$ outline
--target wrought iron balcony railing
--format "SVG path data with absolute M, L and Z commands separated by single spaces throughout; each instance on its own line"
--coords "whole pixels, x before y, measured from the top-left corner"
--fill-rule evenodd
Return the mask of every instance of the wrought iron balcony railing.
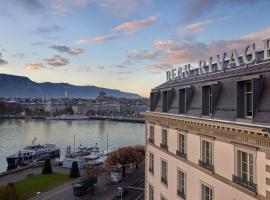
M 186 196 L 184 192 L 183 191 L 177 190 L 177 195 L 181 197 L 182 199 L 186 199 Z
M 210 171 L 214 172 L 214 166 L 210 164 L 205 162 L 206 161 L 199 160 L 199 166 L 200 166 Z
M 238 176 L 233 175 L 232 178 L 233 182 L 251 191 L 255 193 L 257 193 L 257 184 L 253 183 L 254 182 L 247 181 L 242 178 Z
M 167 178 L 161 177 L 161 182 L 166 185 L 167 185 Z
M 168 150 L 168 146 L 162 143 L 161 142 L 160 147 L 163 149 Z
M 152 144 L 154 144 L 154 139 L 152 138 L 148 138 L 148 142 Z
M 187 159 L 187 154 L 182 151 L 178 150 L 176 150 L 176 155 L 185 159 Z

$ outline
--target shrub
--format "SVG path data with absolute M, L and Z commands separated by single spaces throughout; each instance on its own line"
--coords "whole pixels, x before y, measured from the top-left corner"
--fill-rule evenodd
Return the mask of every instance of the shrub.
M 3 188 L 2 193 L 3 194 L 0 194 L 1 199 L 6 200 L 18 200 L 20 199 L 20 195 L 19 195 L 18 191 L 17 191 L 14 183 L 9 183 Z
M 74 178 L 76 178 L 80 176 L 79 167 L 78 169 L 78 164 L 75 160 L 72 164 L 72 166 L 70 172 L 69 177 Z
M 51 165 L 50 159 L 46 159 L 45 162 L 42 172 L 42 174 L 49 174 L 53 173 Z

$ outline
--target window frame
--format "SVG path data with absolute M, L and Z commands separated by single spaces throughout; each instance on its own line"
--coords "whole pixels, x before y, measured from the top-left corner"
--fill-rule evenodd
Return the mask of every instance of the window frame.
M 154 154 L 153 153 L 149 151 L 149 170 L 152 175 L 154 175 L 154 165 L 155 167 L 154 162 Z M 151 159 L 151 154 L 152 156 L 153 159 Z
M 168 129 L 164 128 L 162 128 L 161 133 L 161 143 L 166 146 L 168 147 Z M 166 143 L 164 143 L 164 139 L 163 135 L 164 137 L 164 132 L 166 132 L 166 141 L 165 139 Z
M 239 170 L 238 168 L 239 164 L 238 151 L 248 154 L 248 155 L 252 155 L 253 157 L 253 168 L 252 173 L 253 179 L 252 183 L 257 184 L 257 178 L 256 171 L 257 166 L 256 166 L 257 164 L 256 159 L 257 161 L 256 149 L 248 149 L 239 147 L 235 147 L 235 162 L 234 175 L 235 175 L 242 178 L 242 170 L 239 175 Z M 248 167 L 249 169 L 249 165 L 248 163 Z M 242 166 L 241 167 L 242 169 Z
M 200 192 L 201 200 L 214 200 L 214 187 L 202 181 L 200 181 Z M 211 199 L 207 199 L 203 198 L 206 196 L 204 196 L 203 187 L 208 188 L 212 191 L 212 197 L 209 198 Z
M 149 139 L 153 141 L 154 144 L 155 138 L 155 126 L 153 125 L 149 125 Z M 152 130 L 154 131 L 151 131 Z
M 214 166 L 214 141 L 206 138 L 201 138 L 201 143 L 200 141 L 201 146 L 200 151 L 201 149 L 200 157 L 201 161 L 202 161 L 213 166 Z M 211 163 L 207 163 L 205 159 L 204 161 L 203 150 L 203 142 L 206 142 L 211 144 Z
M 186 188 L 187 184 L 187 179 L 186 172 L 180 168 L 178 166 L 177 171 L 177 180 L 176 184 L 177 188 L 177 196 L 179 196 L 178 194 L 178 190 L 180 191 L 182 190 L 179 190 L 180 188 L 179 172 L 184 174 L 184 185 L 182 186 L 183 188 L 184 193 L 183 193 L 186 198 L 186 194 L 187 190 Z
M 149 183 L 148 186 L 148 192 L 149 200 L 154 200 L 154 186 Z M 150 191 L 152 188 L 152 195 L 153 195 L 151 199 L 150 198 Z
M 244 112 L 245 118 L 253 118 L 253 84 L 252 80 L 247 80 L 245 81 L 244 82 Z M 250 101 L 251 105 L 251 115 L 248 115 L 248 105 L 247 100 L 248 102 L 247 98 L 248 100 L 247 96 L 250 95 L 251 95 L 251 100 L 250 98 L 251 102 Z M 247 87 L 248 89 L 247 85 L 250 84 L 250 91 L 247 91 Z
M 166 180 L 167 184 L 165 184 L 162 180 L 161 182 L 163 186 L 164 184 L 167 188 L 168 184 L 168 161 L 162 158 L 161 159 L 161 166 L 160 164 L 161 168 L 160 177 Z M 163 161 L 166 165 L 165 176 L 167 177 L 163 177 Z
M 187 137 L 186 133 L 180 132 L 182 131 L 177 131 L 177 150 L 185 154 L 187 153 Z M 180 146 L 180 136 L 183 137 L 182 143 Z M 183 145 L 185 146 L 180 148 L 181 145 Z M 183 151 L 182 149 L 183 147 Z

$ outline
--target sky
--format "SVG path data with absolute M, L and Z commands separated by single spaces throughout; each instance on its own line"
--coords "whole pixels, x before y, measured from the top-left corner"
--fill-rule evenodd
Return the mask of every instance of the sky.
M 123 91 L 137 93 L 148 98 L 150 90 L 166 81 L 166 71 L 177 65 L 192 63 L 196 64 L 199 60 L 234 49 L 239 49 L 253 42 L 261 44 L 263 39 L 270 38 L 270 0 L 145 0 L 13 0 L 0 0 L 0 73 L 12 74 L 28 77 L 35 82 L 64 82 L 79 85 L 94 85 L 102 87 L 118 89 Z

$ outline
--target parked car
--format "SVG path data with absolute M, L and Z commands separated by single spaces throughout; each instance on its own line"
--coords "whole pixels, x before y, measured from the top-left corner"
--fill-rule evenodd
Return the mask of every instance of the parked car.
M 128 194 L 128 189 L 123 187 L 118 187 L 117 189 L 116 196 L 120 198 L 123 197 Z
M 74 184 L 73 187 L 73 195 L 76 196 L 82 196 L 86 194 L 90 191 L 94 189 L 94 184 L 98 183 L 97 182 L 97 178 L 95 177 L 91 178 L 93 179 L 89 179 L 82 181 L 79 182 Z

